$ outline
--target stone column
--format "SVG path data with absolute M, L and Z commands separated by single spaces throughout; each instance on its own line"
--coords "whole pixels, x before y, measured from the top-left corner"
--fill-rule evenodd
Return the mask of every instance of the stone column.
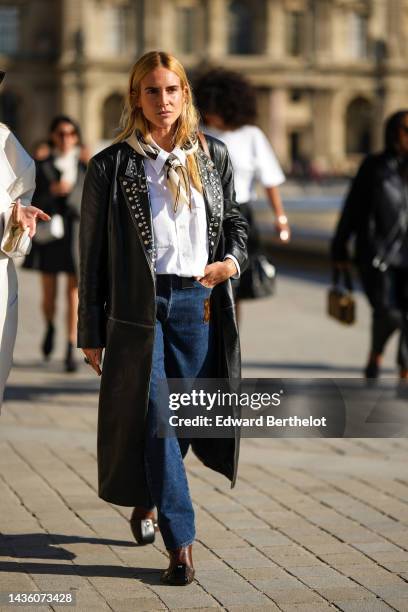
M 333 95 L 331 91 L 326 91 L 320 90 L 313 93 L 313 115 L 315 119 L 313 122 L 313 155 L 320 160 L 329 165 L 332 158 L 341 157 L 343 152 L 339 141 L 335 141 L 339 138 L 339 132 L 338 127 L 342 120 L 341 116 L 337 116 L 333 111 Z
M 80 123 L 81 127 L 86 125 L 87 121 L 85 106 L 86 89 L 85 85 L 87 64 L 86 60 L 87 54 L 87 23 L 84 0 L 62 0 L 61 7 L 61 35 L 60 84 L 59 90 L 61 111 L 71 115 Z
M 288 142 L 286 130 L 286 121 L 285 110 L 287 102 L 287 94 L 285 88 L 276 88 L 262 91 L 258 94 L 258 110 L 259 124 L 268 137 L 277 156 L 281 164 L 286 166 L 290 160 L 289 159 Z
M 332 59 L 332 47 L 333 25 L 333 5 L 325 0 L 316 0 L 316 41 L 315 46 L 317 59 L 325 63 Z
M 155 49 L 160 49 L 164 48 L 162 38 L 163 29 L 162 8 L 162 4 L 161 0 L 149 0 L 144 2 L 144 34 L 145 52 Z
M 266 29 L 265 54 L 274 60 L 281 60 L 285 54 L 285 12 L 281 0 L 266 0 Z
M 228 51 L 228 29 L 227 0 L 208 0 L 207 5 L 208 38 L 207 53 L 209 59 L 216 61 L 226 55 Z

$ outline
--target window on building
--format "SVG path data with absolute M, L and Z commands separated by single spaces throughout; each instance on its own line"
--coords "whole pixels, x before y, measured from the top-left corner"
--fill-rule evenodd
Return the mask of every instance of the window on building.
M 12 55 L 18 52 L 19 46 L 19 10 L 15 6 L 0 6 L 0 54 Z
M 197 12 L 197 8 L 194 6 L 179 6 L 176 10 L 177 38 L 178 46 L 180 52 L 188 54 L 194 52 L 196 47 L 196 34 Z
M 233 0 L 228 3 L 228 49 L 229 53 L 234 54 L 248 55 L 253 54 L 261 54 L 265 51 L 266 25 L 266 0 Z
M 293 102 L 300 102 L 302 99 L 302 90 L 298 89 L 292 89 L 290 92 L 290 100 Z
M 124 103 L 124 99 L 122 95 L 118 93 L 114 93 L 107 98 L 103 104 L 102 115 L 103 131 L 102 136 L 104 140 L 111 140 L 117 136 L 120 119 Z
M 349 47 L 351 56 L 356 59 L 364 59 L 368 57 L 368 49 L 369 45 L 368 36 L 368 19 L 366 15 L 354 11 L 350 13 L 349 42 Z
M 229 4 L 229 30 L 228 45 L 229 53 L 234 54 L 249 54 L 254 53 L 254 15 L 248 3 L 244 1 L 234 0 Z
M 121 5 L 117 6 L 110 6 L 105 8 L 105 35 L 107 47 L 112 54 L 122 54 L 127 51 L 128 43 L 128 35 L 129 11 L 127 5 Z
M 372 147 L 373 105 L 364 98 L 359 97 L 353 100 L 348 106 L 346 114 L 346 150 L 347 154 L 365 154 L 369 153 Z
M 304 12 L 298 11 L 288 11 L 286 14 L 286 50 L 288 55 L 292 57 L 298 57 L 304 52 L 304 28 L 305 16 Z

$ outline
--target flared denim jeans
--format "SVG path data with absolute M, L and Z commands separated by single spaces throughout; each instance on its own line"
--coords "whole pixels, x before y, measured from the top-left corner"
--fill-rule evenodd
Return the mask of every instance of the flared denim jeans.
M 152 507 L 156 506 L 158 514 L 158 523 L 166 548 L 172 550 L 192 543 L 195 537 L 195 524 L 193 507 L 183 460 L 190 445 L 190 440 L 174 437 L 158 437 L 159 422 L 171 414 L 168 403 L 163 400 L 163 384 L 159 382 L 169 378 L 207 378 L 212 376 L 212 367 L 215 362 L 213 332 L 209 310 L 209 301 L 211 289 L 206 288 L 197 281 L 184 279 L 173 275 L 157 275 L 157 309 L 153 358 L 146 429 L 145 456 L 146 473 Z

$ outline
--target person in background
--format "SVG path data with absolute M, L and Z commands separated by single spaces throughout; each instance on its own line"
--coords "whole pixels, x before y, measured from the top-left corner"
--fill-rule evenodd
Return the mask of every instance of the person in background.
M 238 73 L 220 68 L 213 68 L 199 75 L 194 82 L 194 94 L 198 108 L 204 123 L 205 132 L 218 138 L 227 145 L 233 167 L 236 192 L 236 200 L 249 225 L 248 252 L 250 259 L 260 252 L 261 248 L 259 235 L 255 223 L 252 205 L 256 198 L 255 186 L 258 181 L 263 185 L 268 202 L 275 214 L 275 225 L 281 241 L 286 242 L 290 240 L 290 231 L 287 217 L 284 210 L 278 187 L 284 182 L 285 178 L 278 161 L 270 144 L 262 130 L 254 124 L 256 117 L 256 105 L 255 92 L 252 86 L 243 76 Z M 235 292 L 237 306 L 240 299 L 249 298 L 237 285 Z M 252 273 L 250 264 L 243 275 Z
M 44 358 L 48 359 L 54 348 L 55 327 L 54 323 L 56 307 L 58 273 L 67 274 L 66 296 L 67 300 L 67 340 L 65 356 L 65 370 L 72 373 L 78 368 L 74 356 L 74 347 L 76 340 L 78 296 L 78 241 L 80 205 L 86 168 L 83 158 L 79 126 L 69 116 L 59 115 L 52 120 L 49 132 L 49 140 L 51 144 L 51 152 L 47 158 L 37 162 L 37 187 L 33 198 L 51 215 L 51 222 L 49 226 L 39 229 L 31 251 L 24 263 L 25 268 L 39 270 L 41 274 L 42 290 L 42 308 L 46 325 L 46 329 L 41 348 Z
M 342 211 L 331 246 L 331 256 L 335 266 L 341 269 L 350 266 L 350 256 L 348 247 L 351 237 L 355 237 L 355 260 L 365 293 L 372 308 L 371 346 L 364 374 L 367 379 L 378 378 L 384 349 L 389 338 L 397 329 L 400 334 L 397 362 L 401 381 L 408 379 L 408 175 L 408 110 L 402 110 L 392 115 L 385 124 L 385 149 L 380 153 L 369 155 L 364 159 L 353 181 Z
M 95 372 L 102 376 L 98 420 L 98 456 L 99 496 L 112 503 L 133 507 L 130 526 L 138 544 L 152 543 L 154 536 L 154 506 L 158 512 L 158 525 L 170 558 L 169 566 L 160 577 L 163 583 L 182 586 L 191 583 L 194 578 L 192 547 L 195 536 L 195 518 L 183 459 L 190 446 L 203 463 L 235 482 L 238 457 L 239 438 L 221 439 L 190 439 L 160 436 L 159 424 L 170 417 L 169 402 L 160 402 L 160 382 L 170 378 L 240 378 L 240 350 L 230 278 L 239 274 L 246 264 L 247 225 L 234 200 L 233 172 L 225 145 L 209 136 L 207 144 L 212 161 L 208 157 L 198 131 L 198 120 L 185 70 L 178 60 L 168 53 L 153 51 L 140 58 L 131 70 L 122 131 L 115 144 L 97 154 L 90 162 L 83 193 L 80 239 L 81 265 L 78 341 Z
M 7 126 L 0 122 L 0 409 L 2 402 L 5 385 L 11 368 L 13 352 L 17 329 L 17 312 L 18 294 L 17 277 L 13 259 L 26 254 L 30 247 L 32 237 L 35 233 L 37 219 L 49 220 L 48 215 L 30 204 L 35 187 L 35 166 L 33 161 Z M 5 71 L 0 71 L 0 83 L 4 80 Z

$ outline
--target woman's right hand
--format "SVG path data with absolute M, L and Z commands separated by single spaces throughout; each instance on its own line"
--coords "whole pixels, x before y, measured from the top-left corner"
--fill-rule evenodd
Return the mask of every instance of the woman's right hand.
M 32 205 L 22 206 L 19 198 L 14 204 L 12 212 L 12 219 L 13 225 L 17 226 L 24 230 L 27 228 L 29 229 L 29 237 L 31 238 L 36 234 L 37 219 L 41 219 L 43 221 L 50 221 L 50 216 L 40 209 Z
M 83 353 L 84 353 L 88 363 L 95 371 L 100 377 L 102 373 L 101 369 L 102 355 L 103 348 L 83 348 Z

